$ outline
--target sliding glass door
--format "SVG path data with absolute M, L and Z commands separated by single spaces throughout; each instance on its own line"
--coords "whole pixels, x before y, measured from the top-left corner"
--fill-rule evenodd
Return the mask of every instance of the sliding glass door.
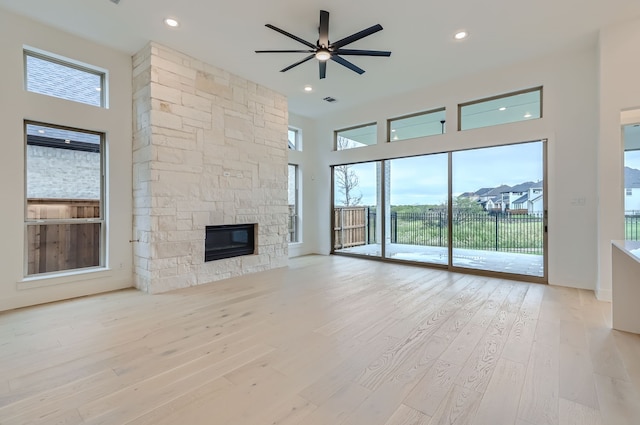
M 389 160 L 384 163 L 387 170 L 385 177 L 385 189 L 389 201 L 386 213 L 387 230 L 385 241 L 385 257 L 393 259 L 447 265 L 449 256 L 447 215 L 448 183 L 448 154 L 438 154 Z
M 341 165 L 333 168 L 333 252 L 379 257 L 382 255 L 382 217 L 378 213 L 381 196 L 379 196 L 382 167 L 379 161 L 365 163 Z
M 333 252 L 379 257 L 390 260 L 439 265 L 455 270 L 463 269 L 526 276 L 536 281 L 545 280 L 546 209 L 545 170 L 545 141 L 518 144 L 337 166 L 333 167 Z
M 544 277 L 544 213 L 545 209 L 544 194 L 544 142 L 537 142 L 452 152 L 452 213 L 451 222 L 453 239 L 452 248 L 452 266 L 456 267 L 540 277 Z

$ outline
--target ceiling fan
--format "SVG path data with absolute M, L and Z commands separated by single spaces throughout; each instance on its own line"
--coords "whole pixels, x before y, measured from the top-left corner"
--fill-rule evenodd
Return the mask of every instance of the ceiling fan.
M 375 25 L 332 43 L 328 40 L 329 18 L 329 12 L 322 10 L 320 12 L 319 35 L 318 41 L 314 44 L 298 37 L 270 24 L 266 24 L 265 26 L 299 42 L 310 48 L 306 50 L 256 50 L 255 53 L 311 53 L 301 60 L 281 70 L 280 72 L 285 72 L 314 58 L 318 59 L 319 63 L 319 73 L 320 79 L 326 78 L 326 69 L 327 61 L 331 60 L 359 74 L 363 74 L 365 71 L 341 56 L 353 55 L 354 56 L 380 56 L 389 57 L 392 53 L 388 51 L 344 49 L 343 47 L 356 41 L 382 30 L 384 28 L 379 24 Z

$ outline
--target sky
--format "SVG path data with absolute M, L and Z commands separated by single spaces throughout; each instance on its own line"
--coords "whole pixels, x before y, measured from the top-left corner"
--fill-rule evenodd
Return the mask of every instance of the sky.
M 542 141 L 522 144 L 462 151 L 453 153 L 453 195 L 456 196 L 464 192 L 473 192 L 484 187 L 495 187 L 505 184 L 511 186 L 529 181 L 540 181 L 543 177 L 542 152 Z M 416 157 L 396 159 L 387 162 L 390 166 L 391 205 L 413 205 L 440 204 L 446 201 L 448 188 L 447 153 Z M 377 188 L 376 179 L 376 163 L 350 164 L 351 169 L 358 175 L 359 184 L 356 190 L 363 195 L 360 205 L 376 205 Z M 336 189 L 336 201 L 342 198 Z
M 632 168 L 639 169 L 640 171 L 640 150 L 637 150 L 633 151 L 629 151 L 625 152 L 625 166 Z

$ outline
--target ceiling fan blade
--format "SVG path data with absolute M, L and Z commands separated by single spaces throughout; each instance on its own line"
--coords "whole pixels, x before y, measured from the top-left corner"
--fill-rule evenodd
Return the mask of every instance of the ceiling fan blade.
M 330 59 L 346 67 L 359 74 L 363 74 L 365 71 L 352 63 L 336 55 L 332 55 Z
M 265 26 L 284 35 L 297 41 L 313 49 L 317 48 L 316 47 L 315 45 L 294 35 L 283 30 L 270 24 L 266 24 Z
M 322 79 L 326 78 L 326 68 L 327 62 L 325 61 L 319 61 L 319 78 Z
M 341 49 L 335 50 L 335 54 L 342 55 L 346 55 L 369 56 L 382 56 L 389 57 L 392 53 L 389 51 L 385 51 L 363 50 Z
M 315 57 L 315 56 L 316 55 L 312 54 L 303 59 L 281 70 L 280 72 L 285 72 L 307 61 Z
M 319 46 L 328 47 L 329 42 L 328 38 L 329 24 L 329 12 L 322 10 L 320 12 L 319 41 L 318 39 Z
M 255 53 L 314 53 L 314 50 L 256 50 Z
M 368 36 L 382 30 L 383 28 L 379 23 L 373 26 L 351 35 L 331 44 L 331 48 L 335 49 L 339 49 L 341 47 L 354 42 L 358 40 Z

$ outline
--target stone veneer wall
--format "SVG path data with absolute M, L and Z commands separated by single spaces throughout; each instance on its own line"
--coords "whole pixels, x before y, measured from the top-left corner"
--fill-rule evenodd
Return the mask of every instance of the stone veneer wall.
M 147 292 L 154 293 L 206 283 L 234 276 L 285 266 L 287 262 L 287 137 L 288 115 L 286 98 L 278 93 L 158 44 L 152 43 L 134 56 L 134 142 L 133 151 L 134 173 L 134 233 L 135 237 L 134 262 L 137 288 Z M 205 225 L 258 223 L 256 254 L 204 263 Z

